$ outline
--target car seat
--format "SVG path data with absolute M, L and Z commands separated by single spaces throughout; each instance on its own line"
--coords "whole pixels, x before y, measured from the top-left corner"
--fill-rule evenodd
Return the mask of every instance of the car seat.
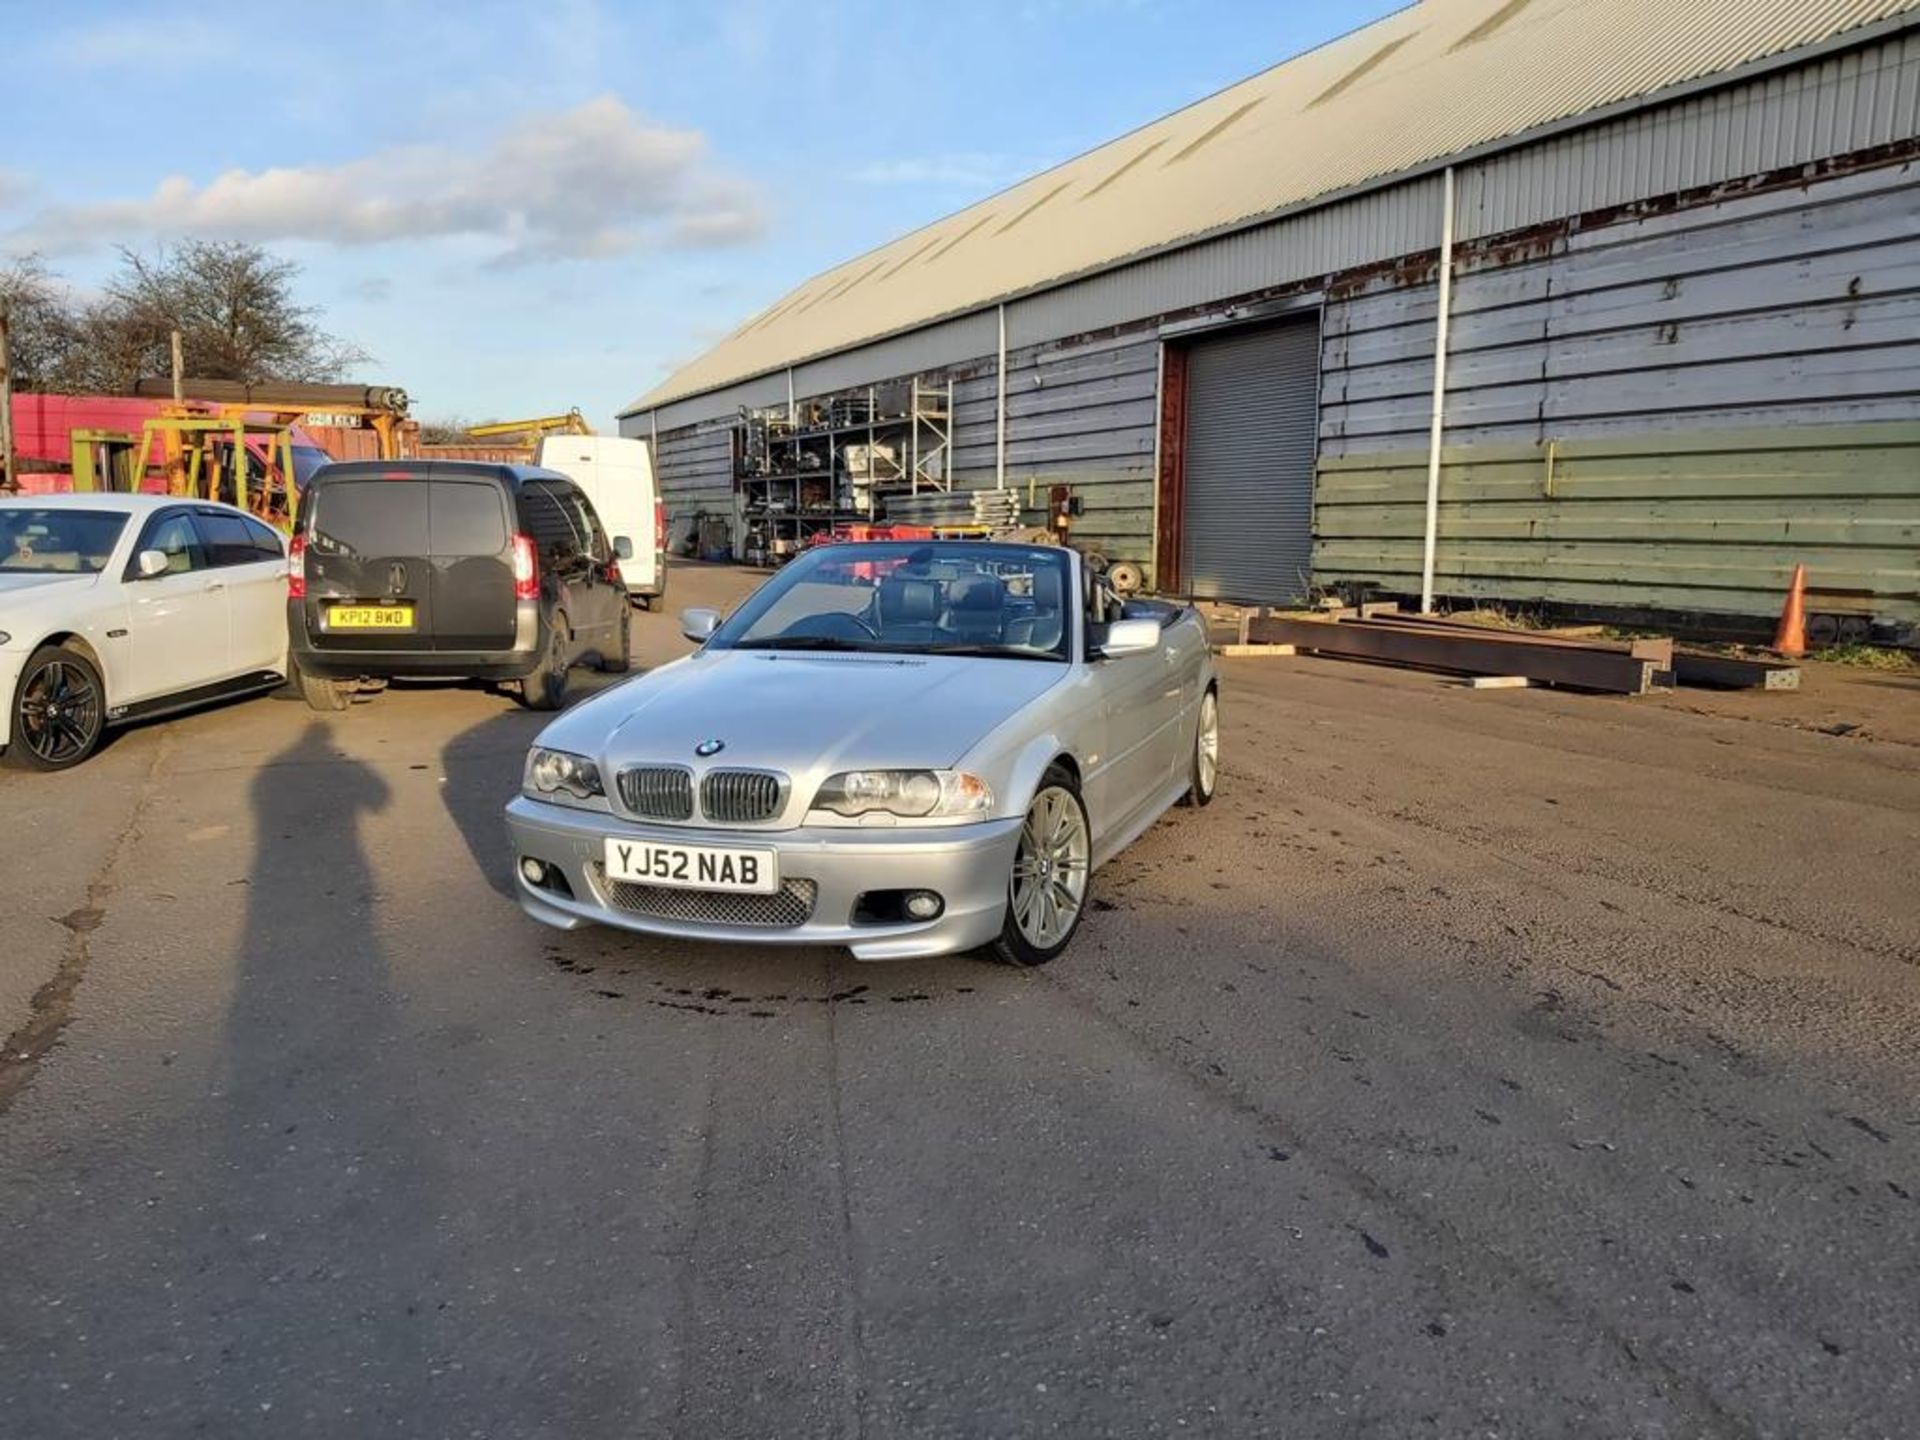
M 1036 568 L 1032 577 L 1032 612 L 1009 620 L 1005 626 L 1004 644 L 1039 650 L 1051 650 L 1059 647 L 1064 627 L 1064 585 L 1058 569 L 1049 565 Z
M 996 644 L 1001 641 L 1005 625 L 1006 586 L 998 576 L 982 572 L 976 572 L 956 579 L 948 588 L 948 610 L 944 627 L 957 639 L 971 643 Z
M 892 576 L 879 582 L 877 601 L 881 640 L 886 643 L 903 644 L 931 643 L 939 633 L 936 625 L 941 609 L 941 587 L 937 582 L 927 579 Z

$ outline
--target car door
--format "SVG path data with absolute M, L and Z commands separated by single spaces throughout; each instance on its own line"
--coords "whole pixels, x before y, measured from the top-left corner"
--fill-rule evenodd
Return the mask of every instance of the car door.
M 212 684 L 232 674 L 228 587 L 226 578 L 211 566 L 190 506 L 163 510 L 148 520 L 135 546 L 124 583 L 128 604 L 127 684 L 117 697 L 121 703 L 135 703 Z M 137 557 L 146 550 L 157 550 L 167 557 L 168 569 L 152 577 L 140 576 Z
M 1099 688 L 1107 747 L 1105 801 L 1110 826 L 1123 827 L 1145 807 L 1155 802 L 1170 782 L 1169 735 L 1177 727 L 1181 706 L 1180 657 L 1170 658 L 1165 636 L 1161 647 L 1151 652 L 1089 660 Z M 1109 623 L 1121 616 L 1120 604 L 1104 586 L 1093 580 L 1088 586 L 1086 632 L 1090 658 L 1097 649 Z
M 590 499 L 577 487 L 569 486 L 567 493 L 569 502 L 577 516 L 585 538 L 585 546 L 590 562 L 588 582 L 593 590 L 597 637 L 602 643 L 616 640 L 622 611 L 627 603 L 611 541 Z
M 233 511 L 201 506 L 193 515 L 212 574 L 226 584 L 229 631 L 229 674 L 237 675 L 263 671 L 284 672 L 287 641 L 285 599 L 286 561 L 280 538 L 269 526 Z
M 521 487 L 521 498 L 528 530 L 538 547 L 540 570 L 554 597 L 553 603 L 566 614 L 573 631 L 591 647 L 600 643 L 602 622 L 593 585 L 593 565 L 587 546 L 591 536 L 583 531 L 577 510 L 567 503 L 565 482 L 530 480 Z

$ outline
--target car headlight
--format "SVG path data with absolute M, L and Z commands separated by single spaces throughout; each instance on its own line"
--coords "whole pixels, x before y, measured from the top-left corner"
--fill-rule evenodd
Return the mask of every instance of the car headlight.
M 0 648 L 10 643 L 12 636 L 8 633 L 0 630 Z
M 523 778 L 523 790 L 538 798 L 569 802 L 605 802 L 605 792 L 598 766 L 586 757 L 535 746 L 529 751 Z
M 814 806 L 847 817 L 883 812 L 906 818 L 950 817 L 987 814 L 993 807 L 993 793 L 986 781 L 970 773 L 954 771 L 904 770 L 847 771 L 827 779 L 815 798 Z

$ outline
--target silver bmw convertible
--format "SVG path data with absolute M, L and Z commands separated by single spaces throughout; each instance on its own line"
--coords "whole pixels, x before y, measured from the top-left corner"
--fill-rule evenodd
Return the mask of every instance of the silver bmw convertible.
M 819 547 L 795 559 L 723 621 L 715 610 L 686 611 L 681 624 L 697 653 L 612 688 L 564 713 L 541 733 L 526 759 L 522 792 L 507 808 L 519 901 L 533 918 L 565 930 L 593 923 L 694 940 L 845 946 L 860 960 L 916 957 L 987 947 L 1016 965 L 1044 964 L 1067 948 L 1086 910 L 1093 873 L 1178 801 L 1206 805 L 1219 775 L 1216 677 L 1202 619 L 1191 608 L 1158 600 L 1120 601 L 1076 552 L 1062 547 L 975 542 L 866 542 Z

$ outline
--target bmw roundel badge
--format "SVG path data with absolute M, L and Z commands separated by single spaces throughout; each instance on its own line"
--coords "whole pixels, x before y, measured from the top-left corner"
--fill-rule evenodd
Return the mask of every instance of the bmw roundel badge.
M 718 753 L 725 748 L 725 741 L 716 738 L 704 740 L 695 746 L 695 754 L 700 757 L 708 757 Z

